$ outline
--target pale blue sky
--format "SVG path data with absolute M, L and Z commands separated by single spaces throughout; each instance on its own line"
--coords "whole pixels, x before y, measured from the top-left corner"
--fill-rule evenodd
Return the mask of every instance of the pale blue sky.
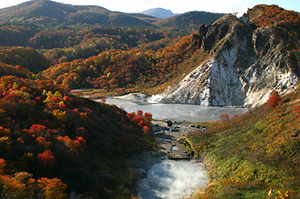
M 168 9 L 175 13 L 180 13 L 197 10 L 200 11 L 206 11 L 224 13 L 232 13 L 236 12 L 245 11 L 250 8 L 258 4 L 275 4 L 288 10 L 294 10 L 300 13 L 300 0 L 54 0 L 54 1 L 68 4 L 79 5 L 96 5 L 101 6 L 108 9 L 112 11 L 131 12 L 140 12 L 151 8 L 155 8 L 159 7 L 163 8 Z M 1 0 L 0 7 L 1 8 L 7 7 L 19 4 L 29 0 Z

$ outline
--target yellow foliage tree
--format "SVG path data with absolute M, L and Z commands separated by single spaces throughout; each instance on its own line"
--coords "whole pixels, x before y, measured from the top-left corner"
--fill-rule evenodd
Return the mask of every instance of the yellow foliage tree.
M 47 178 L 41 178 L 37 181 L 39 184 L 39 186 L 43 189 L 44 193 L 45 199 L 65 199 L 66 197 L 65 190 L 67 189 L 67 185 L 62 182 L 61 181 L 60 179 L 56 178 L 51 179 Z

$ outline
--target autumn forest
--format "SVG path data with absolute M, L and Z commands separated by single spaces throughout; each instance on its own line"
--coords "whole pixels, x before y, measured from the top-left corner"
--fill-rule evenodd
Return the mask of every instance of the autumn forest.
M 178 82 L 198 65 L 211 57 L 210 51 L 216 49 L 222 36 L 218 32 L 207 46 L 198 46 L 195 39 L 199 33 L 198 28 L 200 24 L 194 24 L 202 15 L 202 21 L 210 28 L 209 24 L 223 15 L 196 13 L 173 18 L 171 22 L 140 14 L 130 14 L 114 13 L 103 8 L 85 7 L 79 9 L 75 6 L 46 1 L 34 1 L 17 6 L 18 11 L 13 11 L 8 8 L 1 13 L 0 28 L 0 198 L 77 198 L 132 198 L 131 188 L 136 180 L 131 167 L 124 161 L 126 157 L 143 150 L 156 150 L 155 142 L 151 134 L 152 113 L 139 111 L 128 113 L 113 105 L 106 104 L 104 97 L 108 95 L 120 95 L 136 92 L 155 94 Z M 220 120 L 206 123 L 211 129 L 204 134 L 197 132 L 187 135 L 188 145 L 195 151 L 195 158 L 205 156 L 209 166 L 209 177 L 218 180 L 194 196 L 198 198 L 284 198 L 299 198 L 299 152 L 300 122 L 299 82 L 295 91 L 285 96 L 280 96 L 274 91 L 264 106 L 251 109 L 247 114 L 230 118 L 226 115 L 221 115 Z M 300 20 L 299 13 L 285 10 L 277 6 L 259 5 L 253 8 L 250 17 L 251 22 L 256 28 L 272 26 L 277 36 L 285 42 L 289 56 L 299 59 L 299 47 L 293 41 L 300 36 Z M 35 16 L 38 10 L 46 5 L 55 8 L 56 16 Z M 90 97 L 95 98 L 103 98 L 102 102 L 84 98 L 71 89 L 91 89 Z M 300 65 L 292 69 L 299 75 Z M 63 15 L 58 7 L 65 10 Z M 268 195 L 269 190 L 276 194 Z M 221 149 L 227 147 L 227 152 Z

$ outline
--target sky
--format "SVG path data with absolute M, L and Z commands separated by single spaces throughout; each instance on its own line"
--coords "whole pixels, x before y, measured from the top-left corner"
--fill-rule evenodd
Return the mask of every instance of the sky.
M 226 13 L 245 12 L 247 8 L 251 8 L 258 4 L 275 4 L 285 9 L 300 12 L 300 0 L 52 0 L 54 1 L 67 4 L 80 5 L 97 5 L 105 8 L 112 11 L 117 11 L 130 13 L 134 13 L 141 12 L 145 10 L 158 7 L 168 9 L 175 13 L 182 13 L 190 11 L 206 11 L 211 12 Z M 19 4 L 30 0 L 0 0 L 0 8 L 8 7 Z

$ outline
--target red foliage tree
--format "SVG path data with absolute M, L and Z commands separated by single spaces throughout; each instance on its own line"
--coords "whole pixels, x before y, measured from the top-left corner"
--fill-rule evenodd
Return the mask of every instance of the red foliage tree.
M 148 112 L 143 113 L 143 111 L 142 110 L 138 110 L 137 113 L 133 112 L 131 113 L 127 113 L 126 115 L 129 119 L 143 128 L 143 132 L 145 133 L 149 132 L 150 128 L 150 126 L 152 119 L 152 114 Z
M 297 106 L 294 111 L 295 112 L 298 114 L 298 121 L 300 121 L 300 106 Z
M 101 100 L 102 103 L 105 103 L 106 102 L 106 98 L 104 97 L 102 97 Z
M 14 67 L 18 70 L 22 70 L 23 69 L 22 66 L 18 65 Z
M 222 114 L 221 116 L 220 114 L 220 119 L 224 121 L 227 120 L 229 120 L 229 115 L 227 114 Z
M 142 110 L 138 110 L 137 112 L 137 116 L 143 116 L 143 111 Z
M 14 93 L 10 93 L 6 95 L 3 97 L 3 100 L 13 101 L 17 101 L 22 99 L 22 97 L 18 94 Z
M 86 147 L 86 140 L 82 137 L 76 137 L 76 141 L 75 139 L 73 143 L 74 144 L 74 148 L 77 149 Z
M 43 125 L 37 124 L 33 124 L 29 130 L 24 130 L 32 134 L 36 135 L 40 135 L 46 133 L 46 127 Z
M 44 137 L 40 136 L 37 138 L 36 137 L 36 142 L 42 146 L 45 146 L 46 144 L 46 139 Z
M 55 159 L 52 152 L 50 150 L 46 150 L 42 153 L 39 153 L 37 156 L 40 162 L 45 166 L 50 166 L 54 164 L 54 161 Z
M 273 91 L 270 93 L 268 101 L 266 103 L 266 107 L 269 108 L 276 108 L 279 104 L 280 106 L 281 98 L 278 96 L 280 95 L 276 92 L 278 91 L 273 90 L 275 91 Z
M 148 112 L 145 112 L 144 114 L 144 118 L 147 123 L 151 123 L 152 119 L 152 114 Z
M 6 161 L 2 158 L 0 158 L 0 174 L 4 174 L 6 163 Z
M 61 137 L 63 136 L 58 136 L 56 139 L 59 141 L 64 143 L 64 145 L 72 150 L 76 150 L 77 149 L 86 147 L 86 140 L 82 137 L 76 137 L 76 139 L 74 140 L 71 139 L 67 136 Z
M 135 117 L 136 113 L 135 115 L 135 112 L 130 112 L 132 113 L 127 113 L 126 115 L 129 119 L 133 119 L 131 118 Z
M 143 126 L 143 131 L 144 133 L 148 133 L 150 131 L 150 127 L 148 126 Z
M 143 119 L 139 121 L 138 124 L 138 125 L 143 127 L 144 126 L 146 125 L 145 119 L 144 121 Z

